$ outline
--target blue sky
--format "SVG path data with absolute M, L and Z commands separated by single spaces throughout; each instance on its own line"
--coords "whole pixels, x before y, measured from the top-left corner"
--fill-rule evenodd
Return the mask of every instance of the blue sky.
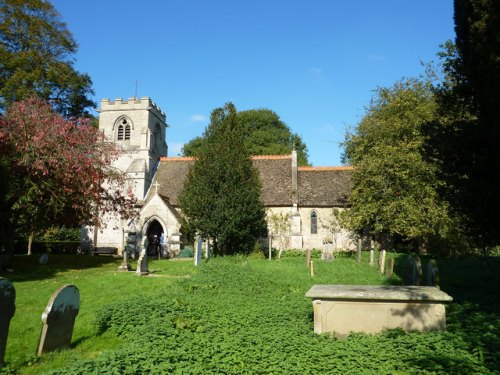
M 347 129 L 358 124 L 376 86 L 389 86 L 401 78 L 419 75 L 423 71 L 420 62 L 435 60 L 440 44 L 453 37 L 453 0 L 311 0 L 307 1 L 283 0 L 177 0 L 82 0 L 52 0 L 79 45 L 75 68 L 92 76 L 96 103 L 103 98 L 127 98 L 135 95 L 137 81 L 137 95 L 150 97 L 167 113 L 169 156 L 177 156 L 183 144 L 203 132 L 211 111 L 229 101 L 233 102 L 239 110 L 268 108 L 276 112 L 293 131 L 301 136 L 308 146 L 310 162 L 316 166 L 339 165 L 342 151 L 340 145 Z

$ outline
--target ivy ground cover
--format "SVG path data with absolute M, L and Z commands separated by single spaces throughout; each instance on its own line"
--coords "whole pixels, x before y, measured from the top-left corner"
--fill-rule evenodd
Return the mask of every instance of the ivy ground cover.
M 94 335 L 114 338 L 112 347 L 102 350 L 91 358 L 66 356 L 66 362 L 45 362 L 40 369 L 53 374 L 134 374 L 151 373 L 208 374 L 279 374 L 374 373 L 401 374 L 424 373 L 498 373 L 498 298 L 483 292 L 485 288 L 497 288 L 490 283 L 498 280 L 499 263 L 494 259 L 488 263 L 472 262 L 467 272 L 451 263 L 443 263 L 442 278 L 450 277 L 450 282 L 442 286 L 454 291 L 457 302 L 448 307 L 448 331 L 444 333 L 406 333 L 397 329 L 377 336 L 356 334 L 342 340 L 313 334 L 312 302 L 303 295 L 314 283 L 365 284 L 398 283 L 400 278 L 386 279 L 365 262 L 359 264 L 352 258 L 338 258 L 332 263 L 315 262 L 316 277 L 310 276 L 302 258 L 288 258 L 271 261 L 241 257 L 225 257 L 211 260 L 201 265 L 192 277 L 178 280 L 167 287 L 158 287 L 139 293 L 132 293 L 122 300 L 104 304 L 94 310 Z M 477 267 L 481 268 L 481 273 L 475 273 L 475 285 L 480 285 L 483 291 L 469 299 L 470 292 L 460 295 L 461 285 L 459 281 L 470 271 L 478 271 Z M 139 278 L 130 277 L 130 283 L 135 283 Z M 474 285 L 466 285 L 470 290 Z

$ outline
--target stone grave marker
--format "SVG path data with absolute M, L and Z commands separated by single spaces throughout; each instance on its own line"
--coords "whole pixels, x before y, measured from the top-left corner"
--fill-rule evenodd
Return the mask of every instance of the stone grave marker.
M 211 247 L 210 240 L 207 240 L 206 243 L 206 259 L 209 259 L 210 257 Z
M 15 311 L 15 290 L 12 284 L 9 280 L 0 277 L 0 367 L 4 367 L 4 359 L 9 328 L 11 319 L 14 315 Z
M 42 254 L 39 258 L 39 264 L 47 264 L 49 259 L 49 257 L 47 253 Z
M 48 352 L 68 347 L 70 346 L 75 320 L 79 312 L 80 304 L 80 296 L 78 288 L 73 285 L 64 285 L 53 293 L 42 315 L 42 330 L 37 353 L 38 356 Z
M 198 236 L 195 245 L 195 257 L 194 262 L 195 260 L 195 266 L 199 265 L 201 263 L 202 255 L 202 248 L 203 242 L 201 238 L 201 237 Z
M 305 263 L 306 267 L 310 267 L 311 260 L 311 256 L 312 250 L 311 249 L 307 249 L 306 252 L 306 256 Z
M 142 276 L 143 275 L 148 275 L 149 273 L 148 267 L 147 252 L 147 248 L 146 246 L 142 248 L 142 249 L 139 257 L 137 263 L 136 275 Z
M 426 286 L 433 286 L 439 288 L 440 281 L 439 278 L 439 269 L 438 269 L 436 261 L 434 259 L 430 259 L 427 264 L 426 267 L 425 278 L 425 282 Z
M 131 266 L 128 259 L 129 255 L 129 249 L 128 244 L 123 251 L 123 259 L 122 264 L 118 267 L 118 271 L 129 271 L 131 270 Z
M 380 273 L 384 273 L 385 268 L 386 256 L 386 250 L 382 250 L 379 255 L 379 267 Z
M 405 285 L 420 285 L 421 281 L 422 274 L 422 270 L 420 258 L 416 255 L 408 255 L 408 265 L 405 274 Z
M 393 274 L 394 270 L 394 258 L 388 258 L 386 264 L 386 270 L 385 268 L 386 277 L 390 278 Z
M 358 239 L 357 248 L 357 262 L 361 262 L 361 258 L 362 252 L 361 253 L 362 245 L 362 240 L 360 239 Z
M 370 266 L 373 266 L 374 264 L 374 243 L 373 239 L 370 243 Z

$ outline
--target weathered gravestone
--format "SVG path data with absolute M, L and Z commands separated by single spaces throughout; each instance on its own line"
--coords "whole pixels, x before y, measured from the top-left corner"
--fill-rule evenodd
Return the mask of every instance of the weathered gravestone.
M 427 264 L 426 266 L 425 279 L 425 284 L 428 286 L 433 286 L 439 288 L 440 281 L 439 278 L 439 269 L 438 269 L 436 261 L 434 259 L 430 259 Z
M 201 263 L 203 247 L 203 242 L 201 238 L 201 237 L 198 236 L 195 243 L 195 257 L 194 262 L 195 260 L 195 266 L 199 265 Z
M 142 248 L 137 264 L 136 275 L 142 276 L 143 275 L 148 275 L 149 273 L 148 267 L 147 252 L 147 248 L 146 246 Z
M 420 259 L 417 255 L 413 256 L 414 255 L 408 255 L 408 263 L 405 274 L 405 285 L 420 285 L 422 276 L 422 268 Z
M 75 320 L 79 312 L 80 304 L 80 296 L 78 288 L 73 285 L 65 285 L 58 289 L 51 297 L 42 315 L 42 330 L 37 353 L 38 357 L 44 353 L 64 348 L 70 346 Z
M 305 263 L 306 267 L 310 268 L 311 259 L 311 255 L 312 251 L 311 249 L 307 249 L 306 252 L 306 256 Z
M 47 253 L 45 253 L 41 255 L 39 259 L 39 264 L 44 265 L 42 264 L 47 264 L 49 259 L 49 257 Z
M 128 260 L 129 252 L 128 244 L 123 251 L 123 259 L 122 264 L 118 267 L 118 271 L 129 271 L 131 270 L 131 266 Z
M 357 246 L 357 254 L 356 258 L 357 262 L 361 262 L 362 250 L 362 240 L 360 239 L 358 239 Z
M 394 268 L 394 258 L 388 258 L 387 262 L 386 263 L 386 270 L 385 268 L 386 277 L 390 278 L 393 274 Z
M 15 312 L 15 290 L 12 284 L 9 280 L 0 277 L 0 367 L 3 367 L 4 363 L 4 359 L 10 321 L 13 316 Z

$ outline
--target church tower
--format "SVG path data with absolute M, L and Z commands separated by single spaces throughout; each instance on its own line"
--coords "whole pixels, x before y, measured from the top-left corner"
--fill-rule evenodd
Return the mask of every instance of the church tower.
M 138 200 L 143 200 L 151 183 L 152 178 L 160 158 L 167 155 L 168 149 L 166 142 L 166 114 L 148 97 L 130 98 L 126 101 L 119 98 L 112 101 L 104 98 L 101 103 L 99 122 L 99 128 L 104 134 L 108 140 L 112 140 L 123 152 L 119 159 L 115 161 L 113 166 L 127 174 L 127 178 L 132 184 L 135 195 Z
M 115 143 L 122 152 L 118 159 L 114 161 L 112 166 L 126 174 L 127 182 L 131 188 L 138 203 L 142 204 L 147 193 L 161 157 L 167 156 L 168 150 L 166 142 L 166 130 L 167 126 L 165 113 L 148 97 L 138 98 L 134 97 L 127 100 L 118 98 L 113 101 L 104 98 L 101 102 L 99 121 L 99 128 L 104 134 L 108 141 Z M 118 248 L 120 252 L 124 247 L 124 239 L 128 224 L 115 215 L 107 214 L 103 217 L 103 224 L 100 228 L 90 227 L 84 227 L 82 233 L 82 247 L 109 248 Z

